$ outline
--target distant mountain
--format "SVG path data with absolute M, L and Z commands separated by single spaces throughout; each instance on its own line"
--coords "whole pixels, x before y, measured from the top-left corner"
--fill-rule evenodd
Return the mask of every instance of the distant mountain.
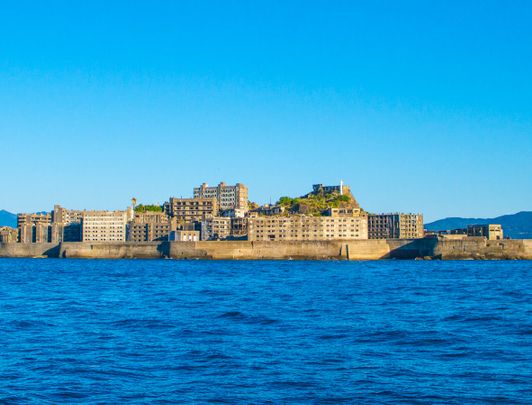
M 17 224 L 17 215 L 4 210 L 0 210 L 0 226 L 9 226 L 15 228 L 16 228 Z
M 461 228 L 465 228 L 469 225 L 478 224 L 489 224 L 487 223 L 502 224 L 504 235 L 516 239 L 532 239 L 532 211 L 523 211 L 515 214 L 501 216 L 494 218 L 468 218 L 452 217 L 439 220 L 433 222 L 425 225 L 425 229 L 433 231 L 444 230 L 448 230 Z

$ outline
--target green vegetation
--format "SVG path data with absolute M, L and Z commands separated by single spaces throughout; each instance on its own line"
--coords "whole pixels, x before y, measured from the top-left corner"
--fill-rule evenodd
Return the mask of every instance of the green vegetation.
M 288 207 L 289 208 L 293 206 L 296 200 L 296 199 L 286 196 L 282 196 L 277 203 L 277 205 L 280 205 L 284 207 Z
M 348 195 L 341 195 L 337 193 L 332 193 L 328 194 L 309 194 L 303 197 L 293 198 L 286 196 L 281 197 L 277 203 L 277 204 L 287 208 L 290 212 L 319 216 L 326 210 L 329 208 L 337 208 L 341 206 L 348 206 L 352 203 L 354 203 L 354 199 Z
M 139 204 L 139 205 L 135 207 L 135 212 L 141 213 L 150 212 L 161 212 L 163 211 L 162 206 L 158 205 L 147 205 Z

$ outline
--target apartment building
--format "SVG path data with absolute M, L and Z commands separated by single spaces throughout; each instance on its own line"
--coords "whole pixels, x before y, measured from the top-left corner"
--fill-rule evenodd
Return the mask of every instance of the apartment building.
M 328 194 L 335 193 L 344 194 L 346 186 L 348 191 L 348 186 L 343 185 L 343 181 L 339 185 L 327 186 L 326 186 L 322 184 L 314 184 L 312 187 L 313 191 L 311 192 L 314 194 Z
M 500 240 L 504 238 L 502 226 L 499 224 L 481 224 L 479 225 L 468 225 L 467 230 L 467 236 L 481 237 L 485 237 L 490 240 Z
M 201 197 L 193 198 L 179 198 L 171 197 L 163 206 L 164 211 L 168 216 L 177 221 L 187 223 L 204 220 L 208 218 L 217 216 L 218 212 L 217 198 L 205 198 Z
M 228 217 L 213 217 L 201 221 L 201 240 L 223 240 L 229 238 L 231 235 L 232 225 L 232 219 Z
M 278 205 L 264 204 L 266 205 L 259 206 L 259 207 L 252 210 L 251 213 L 262 215 L 278 215 L 282 214 L 286 212 L 286 208 L 284 206 Z
M 19 213 L 17 217 L 18 240 L 22 243 L 45 243 L 52 242 L 52 228 L 51 226 L 52 218 L 50 213 L 30 213 L 32 214 Z
M 82 216 L 82 241 L 126 241 L 126 225 L 128 217 L 128 213 L 125 211 L 83 211 Z
M 56 203 L 52 212 L 52 222 L 57 223 L 69 224 L 72 223 L 80 223 L 82 218 L 83 210 L 77 210 L 67 209 Z
M 63 241 L 66 242 L 77 242 L 82 240 L 82 234 L 81 223 L 83 211 L 67 209 L 56 204 L 52 212 L 52 229 L 53 239 L 59 242 Z
M 362 216 L 356 217 L 330 217 L 324 216 L 320 217 L 301 215 L 292 215 L 290 216 L 253 216 L 248 219 L 248 240 L 253 241 L 279 241 L 302 240 L 329 240 L 368 239 L 367 218 Z
M 238 218 L 244 218 L 246 215 L 248 211 L 246 211 L 239 209 L 229 209 L 227 210 L 220 210 L 219 212 L 219 216 L 223 217 Z
M 248 234 L 248 218 L 246 217 L 244 218 L 232 218 L 231 221 L 231 237 L 235 239 L 246 239 Z
M 198 187 L 194 188 L 193 192 L 194 198 L 216 198 L 219 210 L 227 210 L 234 209 L 241 210 L 245 212 L 248 210 L 248 189 L 243 183 L 238 183 L 235 185 L 226 185 L 223 181 L 216 186 L 210 187 L 205 183 Z
M 361 210 L 360 208 L 348 207 L 342 207 L 338 208 L 328 208 L 323 214 L 326 216 L 338 217 L 342 217 L 347 216 L 345 217 L 354 216 L 360 216 L 361 214 Z
M 134 242 L 157 241 L 168 240 L 169 234 L 171 229 L 169 217 L 163 212 L 147 212 L 143 213 L 135 213 L 134 219 L 128 222 L 126 228 L 126 240 L 129 241 Z
M 368 233 L 369 239 L 413 239 L 422 238 L 424 235 L 423 218 L 422 214 L 389 213 L 391 214 L 368 214 Z

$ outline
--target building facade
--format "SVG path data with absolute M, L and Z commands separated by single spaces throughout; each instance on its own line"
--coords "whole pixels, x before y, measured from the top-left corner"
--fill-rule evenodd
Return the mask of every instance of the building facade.
M 282 214 L 286 212 L 286 208 L 284 206 L 278 205 L 274 205 L 267 204 L 258 207 L 252 210 L 251 213 L 254 213 L 260 215 L 278 215 Z
M 82 241 L 116 241 L 118 242 L 126 240 L 126 226 L 128 215 L 126 211 L 83 211 L 82 216 Z
M 500 240 L 504 238 L 502 226 L 499 224 L 481 224 L 479 225 L 468 225 L 467 230 L 467 236 L 480 237 L 485 237 L 490 240 Z
M 19 213 L 17 217 L 18 240 L 22 243 L 47 243 L 53 241 L 52 228 L 52 218 L 50 213 L 37 213 L 27 214 Z
M 219 210 L 228 210 L 232 209 L 241 210 L 245 212 L 248 210 L 248 189 L 243 183 L 238 183 L 235 185 L 226 185 L 225 183 L 221 182 L 218 186 L 210 187 L 205 183 L 198 187 L 194 188 L 193 192 L 194 194 L 194 198 L 216 198 Z
M 0 226 L 0 243 L 16 243 L 18 240 L 18 231 L 17 229 L 6 226 L 2 226 L 1 228 Z
M 415 214 L 394 213 L 390 214 L 368 214 L 368 233 L 369 239 L 415 239 L 424 237 L 424 233 L 423 218 L 422 214 Z
M 248 234 L 248 218 L 246 217 L 244 218 L 232 218 L 231 223 L 231 237 L 234 239 L 246 239 Z
M 228 217 L 212 217 L 214 218 L 209 218 L 201 222 L 201 240 L 223 240 L 229 238 L 231 235 L 231 227 L 232 219 Z
M 188 242 L 196 242 L 200 240 L 200 231 L 192 230 L 172 230 L 170 233 L 169 237 L 169 241 Z
M 56 204 L 52 213 L 52 230 L 53 238 L 60 242 L 62 241 L 67 242 L 78 242 L 82 240 L 82 230 L 81 223 L 83 211 L 67 209 Z
M 218 207 L 216 198 L 179 198 L 171 197 L 168 202 L 165 203 L 163 207 L 166 214 L 173 219 L 179 222 L 188 223 L 204 220 L 208 218 L 217 216 L 218 212 Z
M 126 228 L 126 240 L 133 242 L 158 241 L 168 240 L 170 230 L 170 221 L 168 216 L 163 212 L 146 212 L 144 213 L 135 213 L 134 219 L 128 222 Z
M 338 217 L 342 217 L 347 216 L 345 217 L 354 216 L 360 216 L 361 214 L 361 209 L 359 208 L 348 207 L 346 208 L 341 207 L 339 208 L 328 208 L 323 214 L 326 216 Z
M 353 217 L 338 217 L 295 215 L 288 216 L 253 216 L 248 219 L 248 240 L 253 241 L 278 241 L 315 240 L 337 240 L 368 239 L 368 235 L 367 218 L 363 216 Z
M 312 187 L 313 191 L 311 192 L 314 194 L 326 194 L 337 193 L 341 195 L 343 195 L 346 191 L 349 192 L 349 187 L 344 185 L 342 181 L 339 185 L 327 186 L 326 186 L 322 184 L 314 184 Z

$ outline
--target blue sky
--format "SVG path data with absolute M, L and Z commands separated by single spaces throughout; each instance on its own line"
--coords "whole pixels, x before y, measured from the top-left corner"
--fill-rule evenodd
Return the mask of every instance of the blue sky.
M 200 182 L 243 182 L 249 186 L 251 199 L 263 203 L 283 195 L 304 195 L 316 182 L 336 184 L 343 178 L 364 208 L 373 212 L 402 211 L 424 213 L 427 220 L 448 216 L 491 216 L 532 209 L 532 2 L 450 1 L 441 2 L 413 1 L 263 1 L 36 2 L 8 1 L 0 4 L 0 153 L 3 171 L 0 180 L 0 207 L 15 212 L 51 209 L 56 202 L 71 208 L 125 208 L 132 196 L 145 203 L 161 203 L 171 195 L 188 197 Z

